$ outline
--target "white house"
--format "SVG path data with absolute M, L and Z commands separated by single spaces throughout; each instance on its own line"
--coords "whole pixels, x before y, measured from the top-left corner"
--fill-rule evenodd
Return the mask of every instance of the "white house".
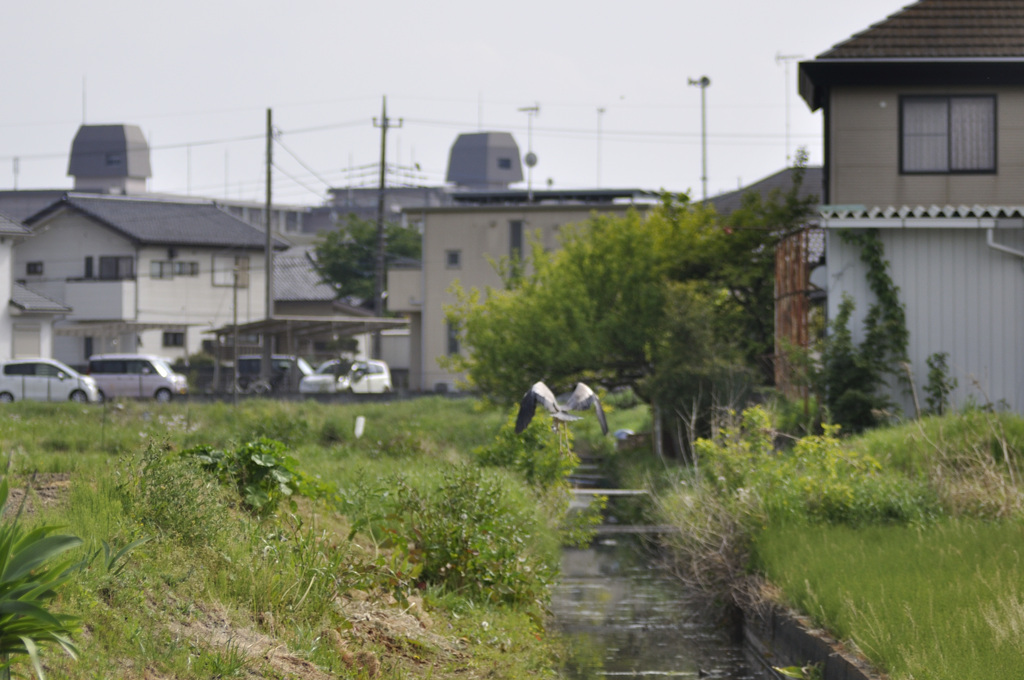
M 13 248 L 14 279 L 40 294 L 71 309 L 55 326 L 54 357 L 71 364 L 80 364 L 92 353 L 115 351 L 142 351 L 175 359 L 201 350 L 203 330 L 235 322 L 242 323 L 265 317 L 264 234 L 207 201 L 168 200 L 70 193 L 24 221 L 33 236 Z M 286 247 L 275 241 L 275 248 Z
M 55 315 L 70 312 L 69 308 L 42 295 L 13 279 L 14 261 L 14 245 L 30 236 L 30 232 L 15 221 L 0 214 L 0 302 L 7 301 L 0 305 L 0 358 L 50 357 L 52 353 L 53 323 Z

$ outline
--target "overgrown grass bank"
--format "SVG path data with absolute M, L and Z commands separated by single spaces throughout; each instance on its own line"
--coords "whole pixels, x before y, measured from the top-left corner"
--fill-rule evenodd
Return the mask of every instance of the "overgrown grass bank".
M 773 601 L 801 610 L 842 638 L 852 641 L 893 678 L 973 679 L 1024 675 L 1021 641 L 1024 630 L 1024 570 L 1019 549 L 1024 532 L 1024 488 L 1019 468 L 1024 445 L 1024 420 L 1013 415 L 974 411 L 873 431 L 856 439 L 840 439 L 834 429 L 782 445 L 765 411 L 755 407 L 724 427 L 716 439 L 698 441 L 696 471 L 659 499 L 662 517 L 682 530 L 668 539 L 679 575 L 704 594 L 710 604 L 754 609 Z
M 0 420 L 0 450 L 11 459 L 11 489 L 29 489 L 22 521 L 30 525 L 55 524 L 83 541 L 74 575 L 62 588 L 53 608 L 78 618 L 78 661 L 45 648 L 47 674 L 64 678 L 334 678 L 516 678 L 549 673 L 556 642 L 545 636 L 543 620 L 549 585 L 555 576 L 566 501 L 557 473 L 538 484 L 501 453 L 497 462 L 472 454 L 475 449 L 498 446 L 511 423 L 509 412 L 482 408 L 476 401 L 429 398 L 406 402 L 341 405 L 247 401 L 241 404 L 137 403 L 97 406 L 24 403 L 5 405 Z M 561 455 L 545 418 L 538 418 L 528 431 L 546 456 Z M 352 432 L 356 416 L 366 417 L 365 435 L 357 440 Z M 109 558 L 139 539 L 148 539 L 117 559 Z

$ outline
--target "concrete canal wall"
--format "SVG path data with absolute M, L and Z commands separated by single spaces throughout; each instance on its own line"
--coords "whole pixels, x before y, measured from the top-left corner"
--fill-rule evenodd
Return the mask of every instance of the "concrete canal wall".
M 784 677 L 771 670 L 772 667 L 806 666 L 812 664 L 820 664 L 823 669 L 822 680 L 883 680 L 886 676 L 874 670 L 860 654 L 833 638 L 825 631 L 813 628 L 807 619 L 779 609 L 763 613 L 744 613 L 743 634 L 751 664 L 766 678 L 779 678 Z

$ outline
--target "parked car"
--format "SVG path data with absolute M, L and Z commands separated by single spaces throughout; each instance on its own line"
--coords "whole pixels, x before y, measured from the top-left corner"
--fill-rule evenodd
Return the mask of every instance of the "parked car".
M 22 359 L 0 362 L 0 402 L 9 402 L 25 399 L 43 401 L 54 401 L 99 402 L 100 398 L 98 387 L 91 377 L 82 375 L 61 362 L 51 359 L 39 358 L 37 359 Z
M 393 388 L 389 367 L 385 362 L 373 360 L 356 361 L 350 369 L 347 378 L 347 389 L 354 393 L 384 393 L 391 392 Z
M 186 377 L 174 371 L 164 358 L 152 355 L 132 354 L 103 354 L 90 357 L 88 371 L 89 375 L 95 380 L 102 400 L 120 397 L 153 398 L 160 402 L 167 402 L 176 396 L 185 396 L 189 391 Z
M 304 377 L 314 374 L 313 369 L 305 359 L 296 356 L 275 354 L 271 359 L 271 374 L 269 383 L 265 383 L 261 377 L 261 369 L 262 359 L 261 355 L 244 355 L 238 358 L 238 367 L 237 387 L 241 392 L 263 393 L 271 391 L 295 392 Z
M 313 374 L 302 378 L 299 384 L 299 392 L 305 394 L 331 394 L 346 391 L 348 375 L 352 362 L 345 360 L 333 359 L 324 362 L 318 366 Z
M 387 393 L 393 390 L 390 370 L 386 362 L 373 360 L 350 362 L 338 360 L 331 360 L 318 367 L 316 374 L 304 378 L 299 386 L 299 391 L 306 394 L 348 392 L 360 394 L 373 393 Z

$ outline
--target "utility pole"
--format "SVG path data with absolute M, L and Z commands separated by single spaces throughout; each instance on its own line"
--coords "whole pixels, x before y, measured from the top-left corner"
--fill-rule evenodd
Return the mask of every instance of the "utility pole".
M 265 240 L 265 319 L 267 323 L 263 333 L 263 341 L 260 377 L 269 384 L 272 373 L 272 338 L 269 321 L 273 318 L 273 269 L 272 204 L 272 145 L 273 139 L 272 110 L 268 108 L 266 114 L 266 192 L 264 216 Z
M 386 114 L 386 95 L 383 99 L 381 119 L 373 118 L 373 125 L 381 129 L 381 142 L 377 216 L 377 237 L 374 298 L 374 315 L 378 318 L 382 317 L 384 313 L 386 250 L 386 239 L 384 223 L 384 211 L 386 180 L 386 140 L 387 130 L 393 126 L 398 128 L 402 127 L 402 119 L 398 120 L 397 124 L 393 124 Z M 373 359 L 380 359 L 382 354 L 380 330 L 373 332 L 373 345 L 371 355 Z
M 705 203 L 708 197 L 707 188 L 707 145 L 706 122 L 706 100 L 705 95 L 707 87 L 712 83 L 707 76 L 702 76 L 699 80 L 689 79 L 688 81 L 689 85 L 701 87 L 701 133 L 702 155 L 702 199 Z

